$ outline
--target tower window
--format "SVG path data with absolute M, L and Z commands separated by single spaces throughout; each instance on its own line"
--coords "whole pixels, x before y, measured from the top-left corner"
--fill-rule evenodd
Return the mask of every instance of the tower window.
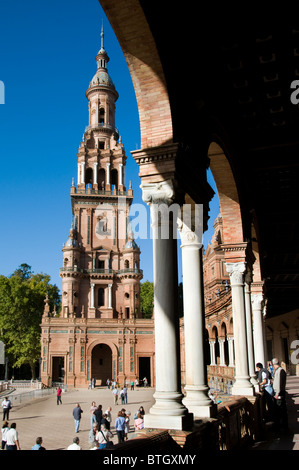
M 104 306 L 104 290 L 103 288 L 99 288 L 98 291 L 98 307 L 103 306 Z
M 105 111 L 103 108 L 100 108 L 99 113 L 99 123 L 103 124 L 104 123 Z
M 124 266 L 127 270 L 129 267 L 129 260 L 125 260 L 124 265 Z
M 115 186 L 116 189 L 118 189 L 118 171 L 116 169 L 112 169 L 111 174 L 111 185 Z

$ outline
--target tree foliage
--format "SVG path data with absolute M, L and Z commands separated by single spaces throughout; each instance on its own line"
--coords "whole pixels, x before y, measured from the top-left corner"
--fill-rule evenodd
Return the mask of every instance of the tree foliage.
M 146 281 L 146 282 L 140 284 L 140 308 L 144 318 L 151 318 L 153 313 L 154 301 L 154 287 L 153 282 Z
M 40 337 L 41 333 L 40 326 L 42 316 L 44 308 L 44 300 L 48 292 L 51 307 L 60 303 L 59 290 L 57 286 L 50 284 L 50 276 L 46 274 L 33 274 L 30 266 L 26 264 L 22 264 L 10 277 L 0 276 L 0 327 L 1 339 L 5 345 L 6 354 L 9 358 L 10 364 L 14 367 L 19 367 L 24 364 L 29 364 L 32 371 L 32 378 L 34 378 L 35 365 L 39 358 L 41 353 Z

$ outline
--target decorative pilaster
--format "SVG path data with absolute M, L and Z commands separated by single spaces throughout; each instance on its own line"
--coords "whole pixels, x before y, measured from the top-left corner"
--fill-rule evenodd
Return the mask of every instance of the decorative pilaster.
M 156 391 L 154 395 L 155 403 L 145 417 L 145 428 L 151 428 L 174 429 L 181 430 L 188 426 L 192 423 L 192 419 L 182 401 L 183 396 L 181 392 L 180 374 L 179 335 L 179 319 L 177 313 L 177 258 L 176 241 L 172 235 L 172 223 L 169 217 L 164 217 L 161 205 L 168 207 L 174 200 L 175 195 L 172 180 L 156 183 L 141 184 L 143 192 L 143 200 L 150 206 L 152 222 L 153 240 L 154 288 L 155 322 L 155 347 L 156 369 Z M 163 237 L 164 229 L 169 232 L 169 237 Z
M 246 270 L 246 266 L 245 262 L 236 262 L 234 263 L 226 263 L 226 269 L 229 274 L 232 294 L 232 306 L 234 333 L 235 355 L 235 382 L 232 389 L 232 395 L 253 395 L 254 391 L 249 379 L 248 360 L 246 326 L 245 308 L 244 289 L 244 275 Z
M 196 225 L 194 219 L 192 224 L 191 218 L 188 225 L 178 219 L 178 228 L 181 238 L 183 286 L 184 315 L 185 347 L 186 384 L 185 386 L 186 396 L 183 401 L 184 405 L 197 417 L 210 417 L 215 413 L 216 408 L 208 395 L 208 391 L 206 367 L 204 357 L 204 340 L 205 322 L 203 288 L 202 253 L 201 235 L 190 229 L 189 225 Z

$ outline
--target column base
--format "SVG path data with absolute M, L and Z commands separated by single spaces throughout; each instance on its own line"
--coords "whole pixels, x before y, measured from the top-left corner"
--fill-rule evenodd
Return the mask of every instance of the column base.
M 209 390 L 207 386 L 198 386 L 186 385 L 185 387 L 186 395 L 182 402 L 185 407 L 197 418 L 209 418 L 215 416 L 217 412 L 217 405 L 212 402 L 207 393 Z
M 243 386 L 233 385 L 232 390 L 232 395 L 237 396 L 254 396 L 255 392 L 253 387 Z
M 193 425 L 193 413 L 188 413 L 183 416 L 159 415 L 154 415 L 149 413 L 144 416 L 144 427 L 147 429 L 165 429 L 182 430 L 180 431 L 191 429 Z

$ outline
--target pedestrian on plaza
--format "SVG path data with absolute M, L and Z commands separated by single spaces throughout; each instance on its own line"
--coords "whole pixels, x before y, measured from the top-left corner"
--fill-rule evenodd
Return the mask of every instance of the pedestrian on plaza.
M 116 388 L 116 384 L 117 386 L 116 382 L 115 378 L 112 382 L 112 389 Z
M 62 396 L 62 390 L 60 386 L 57 389 L 57 405 L 62 404 L 62 399 L 61 394 Z
M 263 399 L 265 408 L 266 408 L 269 421 L 273 418 L 274 404 L 274 400 L 273 396 L 274 396 L 273 388 L 271 382 L 271 378 L 272 378 L 271 374 L 269 370 L 263 367 L 262 363 L 257 363 L 256 368 L 258 372 L 258 381 L 260 389 Z
M 125 436 L 124 435 L 125 440 L 128 440 L 128 435 L 130 428 L 130 421 L 131 413 L 129 410 L 125 415 L 125 428 L 124 432 Z
M 145 414 L 145 411 L 143 406 L 140 406 L 139 410 L 138 411 L 138 412 L 141 416 L 143 418 Z
M 108 378 L 106 382 L 108 389 L 110 389 L 111 382 L 112 381 Z
M 96 403 L 94 400 L 91 404 L 90 413 L 90 425 L 92 430 L 93 426 L 93 422 L 94 423 L 96 422 L 96 418 L 95 414 L 94 414 L 97 408 Z
M 135 430 L 140 430 L 144 428 L 144 420 L 140 413 L 137 413 L 137 417 L 134 421 L 134 424 Z
M 284 432 L 288 432 L 288 416 L 286 402 L 286 374 L 285 370 L 281 367 L 277 358 L 273 358 L 272 362 L 274 369 L 273 388 L 274 392 L 275 404 L 275 414 L 274 412 L 275 430 L 278 431 L 283 430 Z
M 103 413 L 102 410 L 102 405 L 98 405 L 98 406 L 94 412 L 95 418 L 99 428 L 100 429 L 102 418 Z
M 92 428 L 89 432 L 89 442 L 92 443 L 95 441 L 96 436 L 99 429 L 99 427 L 98 423 L 93 423 L 93 427 Z
M 2 436 L 2 440 L 1 449 L 4 450 L 5 450 L 6 444 L 6 435 L 9 430 L 8 421 L 4 421 L 1 430 Z
M 75 432 L 78 433 L 79 431 L 80 422 L 83 411 L 81 408 L 79 403 L 77 403 L 75 408 L 73 410 L 73 415 L 75 422 Z
M 107 424 L 107 429 L 110 430 L 111 423 L 112 419 L 112 415 L 111 414 L 112 408 L 110 407 L 109 406 L 105 412 L 106 418 L 108 425 Z
M 124 396 L 124 403 L 127 404 L 127 399 L 128 401 L 127 395 L 128 391 L 127 390 L 126 384 L 123 388 Z
M 140 386 L 139 385 L 139 380 L 136 376 L 135 383 L 136 387 Z
M 113 434 L 108 430 L 104 424 L 102 424 L 100 429 L 98 433 L 97 432 L 96 440 L 98 441 L 99 445 L 99 449 L 103 449 L 113 445 L 112 441 L 109 439 L 113 437 Z
M 32 447 L 32 450 L 47 450 L 42 445 L 43 442 L 42 437 L 38 437 L 36 440 L 36 444 Z
M 121 400 L 121 404 L 125 404 L 125 394 L 124 389 L 123 387 L 120 391 L 119 395 L 120 395 Z
M 74 437 L 73 442 L 72 444 L 68 446 L 67 450 L 81 450 L 81 448 L 79 444 L 80 442 L 78 437 Z
M 131 387 L 131 391 L 134 391 L 134 381 L 133 379 L 130 383 Z
M 118 390 L 115 386 L 115 388 L 113 388 L 112 393 L 114 397 L 114 404 L 117 405 L 118 403 Z
M 125 418 L 122 411 L 119 411 L 118 414 L 115 424 L 115 428 L 117 433 L 119 443 L 124 442 L 124 438 L 125 422 Z
M 7 420 L 8 422 L 9 420 L 9 413 L 12 406 L 10 399 L 8 397 L 4 397 L 6 398 L 2 401 L 3 415 L 3 421 Z
M 109 431 L 110 424 L 107 419 L 108 416 L 104 413 L 102 417 L 101 424 L 102 425 L 104 425 Z
M 12 423 L 9 430 L 7 431 L 6 436 L 6 450 L 21 450 L 18 436 L 18 432 L 16 430 L 16 423 Z

